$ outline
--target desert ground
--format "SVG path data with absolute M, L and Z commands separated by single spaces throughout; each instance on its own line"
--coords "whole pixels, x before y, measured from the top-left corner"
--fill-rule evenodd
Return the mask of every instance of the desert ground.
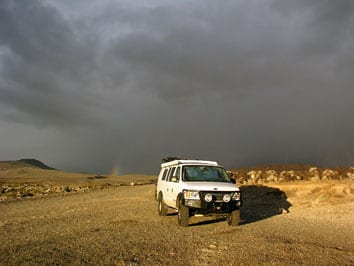
M 13 167 L 8 162 L 0 165 L 0 176 L 2 200 L 0 202 L 0 265 L 354 265 L 354 180 L 350 178 L 330 180 L 297 180 L 290 182 L 248 183 L 240 184 L 243 194 L 244 203 L 241 209 L 241 222 L 239 226 L 234 227 L 228 226 L 224 217 L 192 217 L 190 227 L 185 228 L 177 226 L 177 216 L 172 209 L 167 217 L 157 215 L 157 203 L 154 198 L 155 187 L 150 176 L 131 176 L 117 177 L 81 174 L 63 181 L 65 173 L 26 165 Z M 46 174 L 52 176 L 51 183 L 44 182 Z M 25 174 L 33 176 L 26 179 Z

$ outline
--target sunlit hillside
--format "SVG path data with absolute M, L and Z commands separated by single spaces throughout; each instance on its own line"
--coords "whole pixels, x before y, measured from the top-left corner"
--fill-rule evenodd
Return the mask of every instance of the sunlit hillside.
M 0 161 L 0 200 L 5 200 L 11 198 L 19 198 L 59 194 L 63 194 L 87 191 L 93 189 L 116 186 L 133 185 L 150 184 L 155 182 L 156 177 L 147 175 L 126 175 L 120 176 L 114 175 L 79 173 L 67 172 L 54 169 L 35 159 L 24 159 L 15 161 Z

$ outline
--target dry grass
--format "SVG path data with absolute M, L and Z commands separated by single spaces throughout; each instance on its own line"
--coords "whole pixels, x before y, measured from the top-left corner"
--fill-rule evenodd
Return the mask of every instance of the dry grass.
M 285 193 L 289 201 L 293 203 L 295 207 L 311 206 L 328 205 L 336 205 L 349 202 L 354 202 L 354 180 L 348 180 L 336 181 L 328 181 L 312 182 L 308 181 L 287 183 L 288 184 L 272 184 L 272 186 L 281 189 Z

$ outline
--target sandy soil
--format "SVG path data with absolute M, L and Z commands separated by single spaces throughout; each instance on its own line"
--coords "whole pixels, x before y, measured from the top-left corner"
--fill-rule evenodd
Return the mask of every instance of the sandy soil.
M 209 217 L 192 217 L 190 227 L 184 228 L 177 226 L 177 216 L 172 212 L 168 217 L 160 217 L 157 213 L 157 203 L 154 199 L 154 185 L 149 185 L 118 187 L 63 196 L 25 199 L 0 202 L 0 265 L 103 265 L 260 265 L 354 265 L 354 206 L 353 181 L 339 182 L 311 183 L 306 182 L 280 185 L 256 186 L 243 186 L 244 204 L 241 211 L 242 223 L 237 227 L 230 227 L 223 218 Z

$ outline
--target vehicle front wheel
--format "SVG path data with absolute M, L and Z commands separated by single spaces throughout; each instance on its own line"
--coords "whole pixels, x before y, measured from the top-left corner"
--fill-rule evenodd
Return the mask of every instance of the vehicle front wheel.
M 234 210 L 236 211 L 232 211 L 227 218 L 228 225 L 232 226 L 236 226 L 239 225 L 240 219 L 240 210 Z
M 178 208 L 178 223 L 180 226 L 187 227 L 189 224 L 189 219 L 190 217 L 189 212 L 189 208 L 183 205 L 181 201 Z
M 162 195 L 160 195 L 158 199 L 158 212 L 160 216 L 166 216 L 168 211 L 168 208 L 164 202 L 163 199 Z

